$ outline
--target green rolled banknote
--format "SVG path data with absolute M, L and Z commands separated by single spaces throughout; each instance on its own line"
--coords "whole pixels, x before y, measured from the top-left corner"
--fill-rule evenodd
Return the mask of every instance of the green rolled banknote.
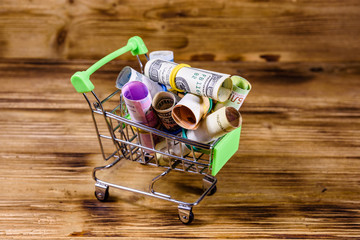
M 231 79 L 233 83 L 233 87 L 232 92 L 229 98 L 224 102 L 218 102 L 215 106 L 214 111 L 218 110 L 219 109 L 224 106 L 229 106 L 233 107 L 238 110 L 240 109 L 244 101 L 251 89 L 251 84 L 245 78 L 238 76 L 232 76 Z

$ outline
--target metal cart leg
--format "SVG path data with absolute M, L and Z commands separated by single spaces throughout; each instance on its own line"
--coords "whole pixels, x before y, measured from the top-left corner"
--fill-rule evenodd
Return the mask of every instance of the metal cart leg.
M 213 179 L 215 178 L 210 178 L 209 176 L 205 176 L 203 179 L 203 191 L 205 191 L 209 189 L 209 191 L 207 195 L 210 196 L 214 194 L 217 190 L 216 184 L 216 180 Z
M 102 181 L 96 177 L 96 172 L 100 170 L 108 169 L 112 167 L 124 158 L 121 158 L 117 157 L 113 162 L 105 166 L 97 167 L 96 166 L 93 170 L 93 179 L 96 181 L 95 186 L 95 196 L 98 200 L 103 202 L 107 201 L 107 200 L 109 196 L 109 185 L 106 184 Z
M 152 194 L 161 196 L 167 198 L 171 199 L 171 196 L 161 193 L 157 192 L 154 190 L 154 186 L 155 182 L 156 182 L 160 179 L 167 175 L 172 169 L 170 168 L 168 169 L 164 172 L 154 178 L 149 186 L 149 190 Z
M 179 218 L 182 223 L 188 225 L 186 224 L 190 224 L 194 219 L 194 215 L 192 211 L 192 207 L 187 205 L 182 205 L 181 203 L 178 207 L 179 214 Z

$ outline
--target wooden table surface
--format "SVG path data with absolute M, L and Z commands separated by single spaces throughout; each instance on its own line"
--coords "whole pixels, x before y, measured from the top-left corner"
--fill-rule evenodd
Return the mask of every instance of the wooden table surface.
M 0 60 L 1 109 L 0 120 L 1 181 L 0 206 L 0 239 L 45 238 L 51 239 L 104 237 L 144 239 L 173 238 L 204 239 L 219 238 L 242 239 L 360 239 L 360 79 L 360 63 L 285 63 L 277 62 L 255 63 L 227 62 L 189 62 L 193 66 L 233 74 L 240 74 L 251 81 L 253 88 L 241 109 L 243 124 L 239 150 L 218 175 L 218 192 L 194 207 L 195 221 L 187 227 L 178 221 L 177 205 L 166 201 L 110 189 L 110 202 L 101 203 L 94 198 L 94 182 L 91 176 L 92 168 L 103 164 L 90 113 L 82 95 L 75 92 L 69 80 L 74 71 L 87 69 L 94 61 Z M 107 177 L 120 179 L 131 186 L 147 188 L 149 180 L 163 169 L 139 165 L 128 161 L 124 165 L 109 172 Z M 189 198 L 201 191 L 201 183 L 197 175 L 175 174 L 164 181 L 163 188 Z M 126 65 L 136 66 L 135 62 L 116 61 L 94 75 L 95 91 L 102 97 L 114 90 L 114 82 L 119 71 Z

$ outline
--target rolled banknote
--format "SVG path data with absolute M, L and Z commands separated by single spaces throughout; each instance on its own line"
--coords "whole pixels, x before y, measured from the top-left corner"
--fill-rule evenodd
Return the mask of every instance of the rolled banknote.
M 161 51 L 154 51 L 149 54 L 149 56 L 150 60 L 157 59 L 166 60 L 164 61 L 169 61 L 173 62 L 174 60 L 174 56 L 173 51 L 163 50 Z
M 152 80 L 159 83 L 169 86 L 178 91 L 183 91 L 192 93 L 198 95 L 207 97 L 223 102 L 229 98 L 232 88 L 232 80 L 230 79 L 230 75 L 221 73 L 194 68 L 192 68 L 187 65 L 166 61 L 158 59 L 154 59 L 147 62 L 145 66 L 144 74 Z
M 158 126 L 158 120 L 155 113 L 151 106 L 152 100 L 149 91 L 144 83 L 136 81 L 131 81 L 133 82 L 129 82 L 123 86 L 122 91 L 125 103 L 132 120 L 143 124 L 152 127 Z
M 175 132 L 180 129 L 180 126 L 176 123 L 171 115 L 171 113 L 173 109 L 176 104 L 180 99 L 180 97 L 179 97 L 173 93 L 169 92 L 167 92 L 161 91 L 163 92 L 158 92 L 153 99 L 152 104 L 152 106 L 164 127 L 170 132 Z
M 127 82 L 138 81 L 144 83 L 150 92 L 151 97 L 153 98 L 157 92 L 163 91 L 163 89 L 160 84 L 157 83 L 149 79 L 149 78 L 133 69 L 132 67 L 126 66 L 120 72 L 117 78 L 116 82 L 116 86 L 118 89 L 122 89 L 122 88 Z
M 139 134 L 139 139 L 140 137 L 139 143 L 144 146 L 151 148 L 153 147 L 152 141 L 155 145 L 158 141 L 159 143 L 159 136 L 154 134 L 149 134 L 151 133 L 147 131 L 136 127 L 135 126 L 131 126 L 134 131 Z M 127 114 L 127 115 L 123 117 L 129 120 L 132 120 L 130 114 Z M 144 150 L 144 151 L 149 153 L 153 153 L 153 151 L 148 150 Z M 125 128 L 126 126 L 123 122 L 122 128 Z
M 242 120 L 241 115 L 238 110 L 232 107 L 223 107 L 209 115 L 204 119 L 201 122 L 199 126 L 196 130 L 187 130 L 187 138 L 198 142 L 207 143 L 211 142 L 224 135 L 241 126 Z
M 196 94 L 187 93 L 174 107 L 171 115 L 176 123 L 180 126 L 186 129 L 191 129 L 193 130 L 197 129 L 202 118 L 208 113 L 210 106 L 210 102 L 209 98 L 202 96 L 194 95 Z
M 139 123 L 152 127 L 156 127 L 158 124 L 158 120 L 156 115 L 151 105 L 152 101 L 149 91 L 144 83 L 137 81 L 133 81 L 125 84 L 122 88 L 122 92 L 126 106 L 132 120 Z M 152 140 L 149 133 L 140 133 L 141 144 L 146 147 L 153 148 Z
M 150 132 L 145 131 L 141 129 L 139 129 L 135 127 L 132 128 L 135 130 L 136 134 L 138 130 L 139 132 L 139 139 L 140 137 L 139 144 L 141 145 L 149 148 L 153 148 L 153 142 L 156 146 L 156 142 L 158 141 L 158 139 L 157 135 L 151 134 L 150 133 Z M 144 151 L 148 153 L 153 153 L 153 151 L 145 149 Z
M 251 85 L 246 79 L 239 76 L 232 76 L 231 78 L 233 81 L 233 90 L 229 98 L 229 99 L 224 102 L 223 103 L 219 102 L 215 105 L 214 110 L 215 111 L 219 109 L 224 106 L 231 106 L 237 109 L 238 110 L 240 109 L 244 101 L 251 89 Z
M 163 140 L 156 144 L 155 149 L 164 153 L 166 153 L 181 157 L 188 155 L 191 151 L 185 144 L 178 141 L 172 140 Z M 156 153 L 158 160 L 159 165 L 165 165 L 170 166 L 169 162 L 172 158 L 164 154 L 158 153 Z

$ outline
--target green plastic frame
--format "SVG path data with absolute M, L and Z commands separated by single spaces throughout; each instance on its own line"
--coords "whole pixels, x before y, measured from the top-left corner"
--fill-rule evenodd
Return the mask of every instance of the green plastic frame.
M 143 41 L 139 36 L 134 36 L 129 39 L 127 45 L 109 54 L 98 61 L 90 67 L 85 71 L 80 71 L 75 73 L 71 78 L 71 82 L 77 92 L 81 93 L 85 93 L 90 92 L 94 90 L 94 86 L 90 80 L 90 76 L 97 70 L 107 63 L 127 52 L 131 51 L 132 55 L 136 55 L 147 54 L 148 50 Z
M 233 131 L 225 135 L 215 146 L 213 150 L 213 155 L 212 170 L 211 175 L 215 176 L 227 162 L 237 151 L 239 147 L 241 128 L 241 126 Z

